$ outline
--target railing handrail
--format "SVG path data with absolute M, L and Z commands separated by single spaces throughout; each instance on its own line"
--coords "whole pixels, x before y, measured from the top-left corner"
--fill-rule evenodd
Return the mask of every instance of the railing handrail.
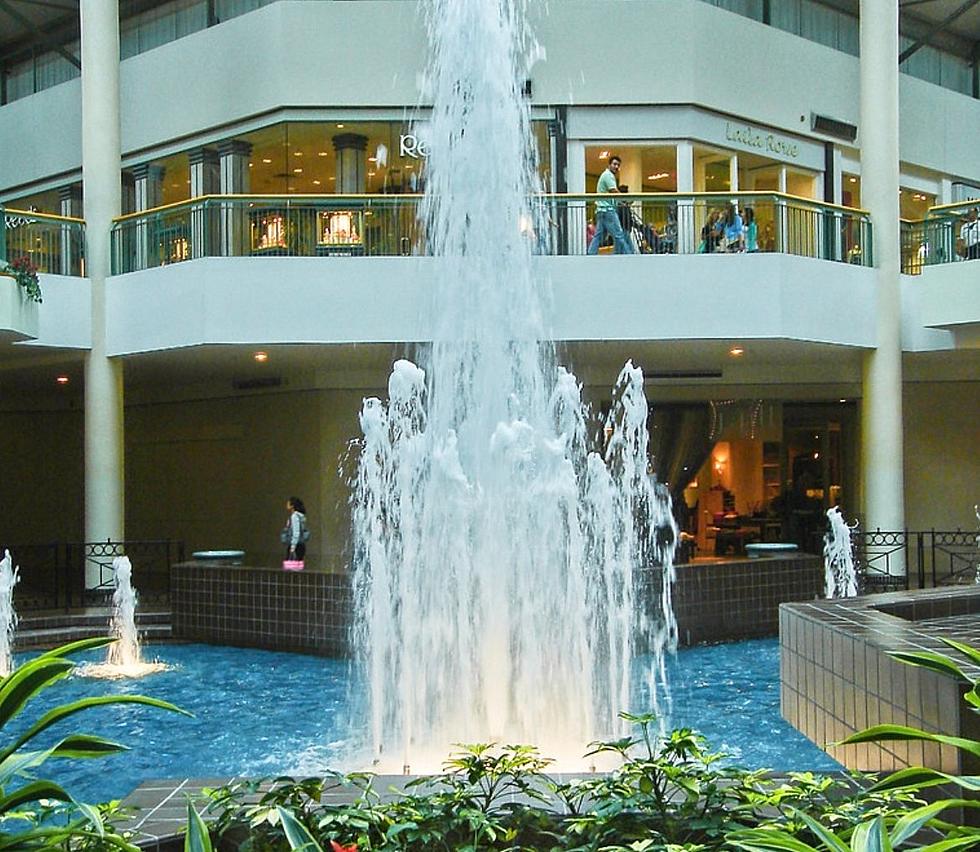
M 45 213 L 34 211 L 8 207 L 0 207 L 5 216 L 13 216 L 38 219 L 58 223 L 64 223 L 85 225 L 85 220 L 82 218 Z
M 420 201 L 424 195 L 417 193 L 381 194 L 357 193 L 342 194 L 326 193 L 309 193 L 215 194 L 211 193 L 126 214 L 113 218 L 113 225 L 129 221 L 148 218 L 160 213 L 190 206 L 200 206 L 215 203 L 270 201 L 285 203 L 302 200 L 333 205 L 367 201 L 381 205 L 396 205 L 407 200 Z M 725 201 L 729 199 L 756 198 L 775 199 L 804 204 L 815 209 L 828 209 L 865 217 L 870 215 L 869 211 L 781 192 L 761 190 L 722 192 L 632 192 L 615 194 L 615 199 L 624 201 L 639 200 L 677 201 L 690 199 Z M 532 194 L 534 198 L 550 200 L 609 200 L 609 194 L 591 193 L 554 193 L 540 192 Z

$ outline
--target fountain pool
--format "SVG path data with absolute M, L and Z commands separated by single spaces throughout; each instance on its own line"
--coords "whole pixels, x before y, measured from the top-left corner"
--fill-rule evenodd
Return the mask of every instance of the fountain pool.
M 53 763 L 45 768 L 78 797 L 90 801 L 122 797 L 149 778 L 258 776 L 285 773 L 318 775 L 328 768 L 343 768 L 357 734 L 363 739 L 366 721 L 349 717 L 349 666 L 344 660 L 253 650 L 191 644 L 151 646 L 147 655 L 169 664 L 169 669 L 139 680 L 96 680 L 75 676 L 48 691 L 28 711 L 29 719 L 50 706 L 90 695 L 138 692 L 171 701 L 195 714 L 191 719 L 139 707 L 109 707 L 73 719 L 73 729 L 99 734 L 132 746 L 132 751 L 95 762 Z M 672 727 L 691 726 L 707 735 L 712 749 L 728 751 L 741 766 L 779 770 L 835 771 L 841 766 L 782 720 L 779 713 L 779 644 L 774 638 L 683 649 L 668 660 L 673 687 Z M 639 659 L 633 710 L 645 709 Z

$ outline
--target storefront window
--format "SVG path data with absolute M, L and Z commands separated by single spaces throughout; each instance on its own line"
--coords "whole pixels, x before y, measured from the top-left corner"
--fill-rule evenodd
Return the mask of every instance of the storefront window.
M 913 221 L 925 219 L 930 208 L 936 204 L 936 195 L 902 187 L 900 191 L 900 218 Z
M 58 215 L 61 211 L 59 192 L 56 189 L 30 195 L 4 202 L 4 207 Z
M 713 149 L 697 146 L 694 150 L 694 189 L 699 192 L 718 193 L 724 193 L 731 191 L 731 154 L 727 152 L 721 152 Z
M 599 176 L 606 167 L 610 155 L 617 154 L 623 159 L 619 177 L 621 184 L 628 187 L 630 192 L 640 193 L 661 192 L 677 192 L 676 145 L 617 145 L 611 144 L 586 146 L 586 191 L 594 192 Z
M 842 178 L 841 203 L 845 206 L 855 208 L 861 208 L 861 181 L 858 175 L 847 173 L 843 173 Z

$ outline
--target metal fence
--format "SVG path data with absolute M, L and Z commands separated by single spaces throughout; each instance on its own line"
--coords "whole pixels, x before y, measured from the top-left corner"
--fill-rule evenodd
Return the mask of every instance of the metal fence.
M 980 223 L 976 223 L 973 212 L 980 202 L 974 201 L 936 207 L 930 210 L 928 218 L 915 221 L 901 220 L 901 267 L 904 274 L 918 275 L 928 266 L 980 259 L 980 242 L 976 241 L 980 234 Z M 977 229 L 974 236 L 973 229 Z
M 428 254 L 424 228 L 418 218 L 420 195 L 230 196 L 206 196 L 117 219 L 111 232 L 114 275 L 209 256 L 400 256 Z M 765 252 L 791 254 L 870 266 L 872 262 L 871 225 L 866 212 L 777 193 L 751 192 L 730 194 L 626 194 L 615 196 L 616 210 L 632 250 L 638 254 L 675 254 Z M 589 250 L 597 201 L 608 201 L 610 196 L 541 194 L 533 197 L 527 215 L 513 224 L 528 239 L 532 253 L 548 255 L 583 255 Z M 721 218 L 733 203 L 739 211 L 744 227 L 737 237 L 725 233 Z
M 922 531 L 856 531 L 851 535 L 856 568 L 862 592 L 891 591 L 910 588 L 975 583 L 980 573 L 980 556 L 976 532 L 959 530 L 951 531 L 928 530 Z
M 171 565 L 184 560 L 184 543 L 179 541 L 158 540 L 148 541 L 30 544 L 7 544 L 15 565 L 19 567 L 19 582 L 15 592 L 15 603 L 18 611 L 65 610 L 95 604 L 104 604 L 114 589 L 113 559 L 124 555 L 129 557 L 134 567 L 134 585 L 143 604 L 166 604 L 169 600 Z M 87 571 L 98 574 L 99 582 L 95 588 L 86 589 Z
M 11 261 L 26 256 L 41 273 L 78 276 L 84 276 L 84 220 L 10 208 L 0 207 L 0 218 L 3 222 L 3 227 L 0 231 L 0 260 Z

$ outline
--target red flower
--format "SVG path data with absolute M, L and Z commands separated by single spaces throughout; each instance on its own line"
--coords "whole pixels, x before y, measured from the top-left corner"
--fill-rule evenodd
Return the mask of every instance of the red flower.
M 334 840 L 330 840 L 330 845 L 332 852 L 358 852 L 356 843 L 346 846 L 341 844 Z

